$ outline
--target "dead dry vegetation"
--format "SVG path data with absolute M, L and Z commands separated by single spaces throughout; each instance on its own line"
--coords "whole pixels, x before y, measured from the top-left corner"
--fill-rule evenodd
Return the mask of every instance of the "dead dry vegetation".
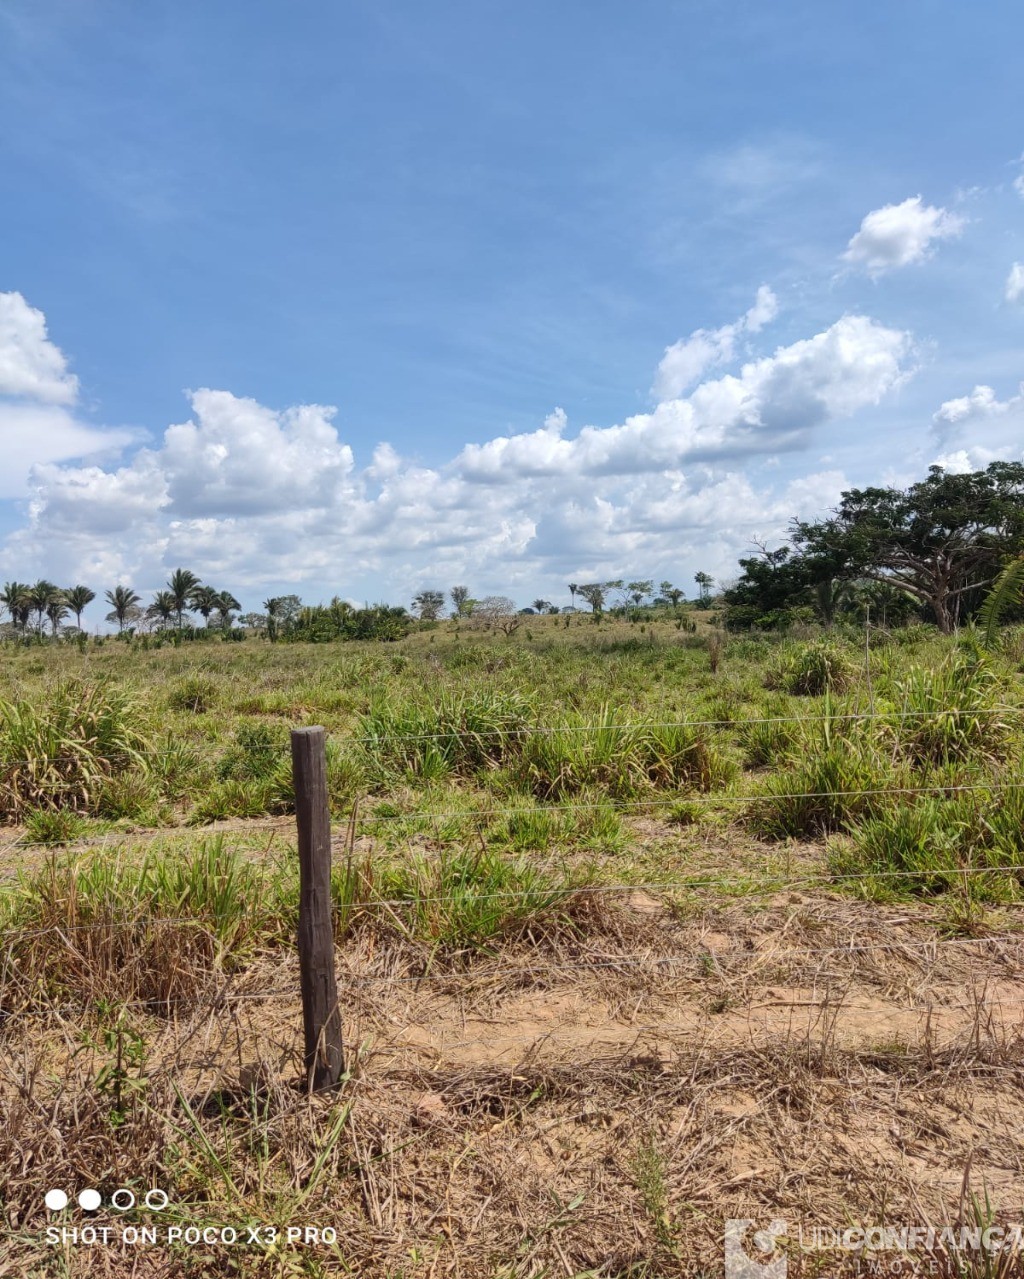
M 220 970 L 159 1018 L 136 1008 L 106 1040 L 58 1007 L 5 1029 L 0 1160 L 6 1171 L 6 1274 L 136 1274 L 623 1275 L 720 1274 L 724 1217 L 778 1218 L 820 1224 L 972 1221 L 981 1203 L 1003 1221 L 1019 1218 L 1024 1180 L 1024 1042 L 1020 1039 L 1024 936 L 944 938 L 923 913 L 851 902 L 829 895 L 784 893 L 764 902 L 705 903 L 680 915 L 640 890 L 619 901 L 588 894 L 568 901 L 560 921 L 465 965 L 431 972 L 423 947 L 369 930 L 339 953 L 350 1075 L 336 1095 L 309 1097 L 301 1085 L 301 1033 L 292 957 L 265 953 L 232 977 Z M 170 1190 L 175 1218 L 190 1223 L 308 1222 L 338 1228 L 338 1246 L 283 1251 L 192 1247 L 150 1256 L 136 1249 L 48 1248 L 40 1242 L 42 1190 L 68 1181 L 102 1187 L 160 1185 Z M 836 1256 L 795 1253 L 790 1274 L 836 1274 Z M 878 1255 L 876 1273 L 900 1273 L 896 1257 Z
M 1011 783 L 1019 774 L 1019 658 L 965 654 L 922 635 L 915 676 L 897 653 L 871 675 L 872 720 L 859 720 L 857 650 L 832 639 L 768 652 L 724 645 L 711 683 L 704 648 L 642 646 L 546 656 L 510 645 L 472 653 L 411 648 L 385 659 L 409 686 L 451 665 L 432 708 L 413 690 L 383 705 L 379 689 L 334 684 L 292 649 L 262 712 L 251 702 L 233 737 L 216 725 L 222 763 L 197 769 L 161 823 L 111 821 L 81 802 L 73 831 L 45 825 L 46 847 L 10 841 L 0 902 L 0 1276 L 372 1275 L 392 1279 L 722 1276 L 725 1219 L 785 1220 L 789 1277 L 936 1274 L 953 1279 L 1004 1279 L 1024 1272 L 1020 1257 L 800 1251 L 795 1228 L 1024 1223 L 1024 847 Z M 348 736 L 336 753 L 335 929 L 348 1070 L 339 1090 L 313 1096 L 304 1087 L 295 939 L 295 854 L 275 739 L 252 722 L 318 690 L 325 706 L 344 704 Z M 161 1186 L 171 1199 L 158 1225 L 335 1228 L 337 1242 L 112 1246 L 45 1242 L 47 1225 L 152 1224 L 157 1213 L 46 1212 L 45 1190 Z M 578 691 L 574 714 L 542 734 L 527 677 Z M 778 694 L 822 666 L 843 672 L 841 705 L 830 692 Z M 674 725 L 690 679 L 697 690 L 712 729 Z M 601 659 L 620 701 L 603 713 L 586 664 Z M 939 698 L 940 728 L 904 715 L 912 698 Z M 264 805 L 252 822 L 219 801 L 236 794 Z M 365 682 L 384 660 L 371 651 L 347 661 Z M 972 701 L 970 715 L 946 715 L 948 684 Z M 147 803 L 167 802 L 165 771 L 146 782 Z M 97 794 L 109 796 L 115 775 L 97 771 Z M 200 778 L 221 798 L 204 808 Z

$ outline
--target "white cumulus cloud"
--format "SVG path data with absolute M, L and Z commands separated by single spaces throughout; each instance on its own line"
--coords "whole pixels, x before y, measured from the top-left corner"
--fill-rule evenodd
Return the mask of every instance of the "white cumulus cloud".
M 78 379 L 68 371 L 65 356 L 48 338 L 44 313 L 29 305 L 19 292 L 0 293 L 0 395 L 26 398 L 53 404 L 71 404 L 77 399 Z
M 801 446 L 814 428 L 833 418 L 843 418 L 880 399 L 906 376 L 905 363 L 911 348 L 909 334 L 882 326 L 866 316 L 845 316 L 823 332 L 744 365 L 738 375 L 731 374 L 699 384 L 688 397 L 663 400 L 652 412 L 632 416 L 620 425 L 603 428 L 586 425 L 575 438 L 564 438 L 562 421 L 556 427 L 466 446 L 454 463 L 464 476 L 479 481 L 507 484 L 524 477 L 576 474 L 617 475 L 655 471 L 695 460 L 703 462 L 758 455 Z
M 1005 286 L 1005 300 L 1010 303 L 1015 303 L 1024 299 L 1024 264 L 1014 262 L 1007 278 Z
M 1024 459 L 1024 383 L 1016 394 L 1000 401 L 992 387 L 978 384 L 968 395 L 945 401 L 933 416 L 933 432 L 943 452 L 934 459 L 937 464 L 959 472 L 980 469 L 996 459 Z
M 48 337 L 44 313 L 30 306 L 19 292 L 0 292 L 0 454 L 4 458 L 0 473 L 0 498 L 24 496 L 31 466 L 84 457 L 119 449 L 134 437 L 131 432 L 98 428 L 81 421 L 73 410 L 78 397 L 78 379 L 68 371 L 65 355 Z
M 843 256 L 846 261 L 875 277 L 897 268 L 920 262 L 929 256 L 937 241 L 959 237 L 965 225 L 963 218 L 942 208 L 923 204 L 919 194 L 898 204 L 885 206 L 866 214 L 860 228 L 850 240 Z
M 817 431 L 881 400 L 907 377 L 913 348 L 909 334 L 851 314 L 814 335 L 744 363 L 738 371 L 703 380 L 687 396 L 664 399 L 651 411 L 605 427 L 589 425 L 573 433 L 562 409 L 553 411 L 538 430 L 465 446 L 443 465 L 425 466 L 381 442 L 361 468 L 339 430 L 334 409 L 310 405 L 279 411 L 219 389 L 192 392 L 189 420 L 167 427 L 158 445 L 138 449 L 118 465 L 41 463 L 33 469 L 28 523 L 9 538 L 0 558 L 0 570 L 63 580 L 129 581 L 143 592 L 160 586 L 170 567 L 185 563 L 206 578 L 243 592 L 270 582 L 329 582 L 343 590 L 356 580 L 376 580 L 391 598 L 414 584 L 461 580 L 514 592 L 517 585 L 573 574 L 619 576 L 631 564 L 670 577 L 690 555 L 713 573 L 722 574 L 755 533 L 783 532 L 796 500 L 807 515 L 838 493 L 842 479 L 831 472 L 789 486 L 750 475 L 781 450 L 808 447 Z M 765 289 L 735 328 L 754 334 L 774 315 L 775 298 Z
M 773 320 L 778 312 L 778 299 L 769 286 L 763 284 L 758 290 L 753 306 L 737 321 L 714 330 L 697 329 L 688 338 L 680 340 L 666 348 L 656 374 L 654 392 L 661 399 L 677 396 L 712 368 L 734 360 L 736 339 L 744 333 L 756 333 Z

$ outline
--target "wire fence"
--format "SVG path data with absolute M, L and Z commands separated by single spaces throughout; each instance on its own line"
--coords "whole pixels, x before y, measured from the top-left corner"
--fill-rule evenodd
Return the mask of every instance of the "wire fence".
M 823 871 L 798 877 L 782 873 L 760 877 L 738 876 L 731 878 L 719 872 L 678 876 L 670 880 L 625 882 L 601 884 L 584 883 L 483 892 L 465 891 L 445 894 L 419 893 L 396 897 L 382 896 L 336 902 L 334 910 L 347 916 L 358 911 L 399 910 L 434 905 L 461 905 L 497 901 L 543 902 L 552 904 L 590 897 L 641 893 L 675 895 L 708 888 L 748 900 L 765 900 L 801 890 L 859 883 L 865 879 L 864 872 Z M 88 923 L 59 923 L 40 928 L 10 928 L 8 940 L 13 937 L 20 941 L 46 936 L 63 936 L 85 933 L 108 933 L 118 929 L 144 931 L 167 926 L 193 926 L 198 930 L 208 932 L 217 919 L 200 919 L 193 915 L 146 915 L 135 911 L 130 914 L 112 913 Z M 1014 864 L 881 870 L 871 872 L 870 878 L 885 881 L 931 880 L 961 880 L 980 875 L 1014 874 L 1024 879 L 1024 861 Z M 231 917 L 223 922 L 242 922 Z
M 401 743 L 543 736 L 622 733 L 657 730 L 714 729 L 733 730 L 766 725 L 865 722 L 889 723 L 916 720 L 985 719 L 1007 715 L 1024 716 L 1024 705 L 1006 703 L 992 706 L 948 707 L 925 710 L 889 709 L 880 711 L 875 709 L 809 714 L 660 720 L 641 717 L 584 724 L 505 724 L 492 727 L 476 727 L 466 722 L 452 724 L 449 728 L 428 732 L 397 732 L 390 728 L 371 733 L 335 734 L 330 739 L 340 746 L 359 745 L 383 748 Z M 172 745 L 123 750 L 109 755 L 88 751 L 91 762 L 123 766 L 134 761 L 178 757 L 184 751 L 200 749 L 202 744 L 183 739 Z M 82 763 L 82 754 L 61 754 L 0 758 L 0 768 L 38 770 L 49 765 Z M 289 746 L 260 743 L 259 752 L 283 760 L 288 756 Z M 83 741 L 83 749 L 89 749 L 90 743 Z
M 905 955 L 920 951 L 923 962 L 935 962 L 947 950 L 986 949 L 998 946 L 1015 948 L 1018 970 L 1024 973 L 1024 933 L 1001 933 L 980 937 L 952 938 L 948 937 L 906 938 L 824 947 L 773 947 L 752 951 L 737 947 L 730 951 L 705 949 L 694 954 L 650 956 L 618 955 L 578 962 L 550 961 L 495 966 L 482 972 L 450 970 L 418 973 L 363 974 L 347 971 L 342 974 L 344 988 L 441 985 L 467 989 L 497 980 L 510 987 L 566 974 L 648 973 L 653 976 L 684 972 L 706 981 L 710 963 L 736 977 L 737 968 L 783 964 L 794 961 L 882 954 Z M 237 1004 L 261 1003 L 278 999 L 297 1000 L 296 982 L 281 984 L 255 991 L 232 991 L 230 978 L 218 990 L 205 996 L 192 992 L 171 997 L 109 1001 L 116 1010 L 168 1014 L 173 1010 L 215 1010 Z M 0 1011 L 0 1028 L 10 1022 L 80 1013 L 96 1007 L 96 1002 L 72 1001 L 61 1003 L 41 1002 L 37 1008 Z M 934 1000 L 920 1006 L 920 1011 L 975 1007 L 977 1002 L 963 1003 Z M 1024 989 L 1019 1000 L 993 1000 L 990 1004 L 1024 1005 Z M 915 1006 L 912 1001 L 903 1007 L 910 1012 Z
M 712 807 L 798 800 L 835 801 L 888 795 L 901 798 L 1020 791 L 1024 779 L 994 777 L 979 781 L 951 781 L 845 789 L 732 791 L 686 787 L 637 799 L 582 799 L 566 802 L 497 803 L 489 806 L 397 810 L 393 800 L 380 801 L 376 812 L 371 799 L 352 800 L 343 841 L 350 851 L 358 833 L 405 824 L 476 823 L 497 818 L 604 810 L 626 815 L 653 813 L 682 804 Z M 402 744 L 548 736 L 561 733 L 605 735 L 648 730 L 728 729 L 738 733 L 749 726 L 851 722 L 954 721 L 963 716 L 975 720 L 1022 714 L 1024 706 L 948 708 L 932 711 L 861 711 L 832 714 L 713 719 L 610 721 L 594 724 L 505 726 L 478 730 L 456 726 L 440 732 L 384 733 L 331 739 L 343 745 L 360 745 L 387 753 Z M 928 937 L 826 947 L 762 951 L 702 951 L 684 956 L 617 955 L 571 963 L 547 961 L 497 967 L 501 982 L 543 981 L 559 974 L 618 971 L 662 975 L 682 970 L 705 971 L 705 965 L 763 964 L 775 960 L 915 951 L 934 958 L 950 947 L 1013 947 L 1016 956 L 1024 945 L 1024 933 L 1002 933 L 979 938 Z M 572 897 L 610 897 L 641 892 L 674 895 L 706 891 L 764 901 L 788 892 L 847 887 L 863 879 L 865 874 L 826 870 L 794 876 L 791 872 L 731 875 L 710 866 L 666 879 L 605 883 L 567 883 L 552 887 L 467 893 L 473 901 L 560 902 Z M 216 944 L 215 929 L 226 920 L 132 912 L 86 922 L 57 923 L 37 928 L 8 927 L 7 958 L 24 942 L 53 936 L 72 946 L 79 936 L 129 929 L 136 933 L 173 926 L 197 928 Z M 169 827 L 136 831 L 108 830 L 90 840 L 88 847 L 182 839 L 210 833 L 276 837 L 293 833 L 293 817 L 285 816 L 224 826 Z M 232 990 L 233 978 L 206 1000 L 194 992 L 167 1000 L 142 999 L 116 1003 L 119 1008 L 148 1011 L 211 1008 L 296 997 L 296 983 L 258 991 Z M 896 868 L 871 871 L 873 881 L 967 884 L 974 876 L 1024 876 L 1024 865 L 1012 861 L 991 865 L 935 865 L 920 869 Z M 340 901 L 335 907 L 346 912 L 391 911 L 465 904 L 467 888 L 458 892 L 370 896 Z M 416 973 L 344 974 L 348 987 L 446 983 L 470 987 L 494 974 L 452 970 Z M 0 1026 L 12 1020 L 82 1011 L 95 1006 L 92 1001 L 4 1011 L 0 985 Z M 182 744 L 158 750 L 91 757 L 97 763 L 116 768 L 181 754 Z M 79 763 L 78 755 L 0 760 L 0 785 L 3 769 L 41 773 L 54 766 Z M 39 845 L 25 835 L 0 846 L 0 854 Z M 288 751 L 273 749 L 273 759 L 283 761 Z

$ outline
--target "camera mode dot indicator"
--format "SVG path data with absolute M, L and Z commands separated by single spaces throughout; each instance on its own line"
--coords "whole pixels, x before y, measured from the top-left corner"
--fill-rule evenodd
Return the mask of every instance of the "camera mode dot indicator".
M 51 1189 L 46 1194 L 44 1198 L 44 1202 L 47 1208 L 52 1212 L 60 1211 L 66 1207 L 69 1201 L 68 1196 L 62 1189 Z
M 100 1207 L 102 1201 L 102 1197 L 96 1189 L 88 1188 L 81 1191 L 78 1196 L 78 1201 L 79 1205 L 83 1210 L 90 1211 L 94 1211 Z

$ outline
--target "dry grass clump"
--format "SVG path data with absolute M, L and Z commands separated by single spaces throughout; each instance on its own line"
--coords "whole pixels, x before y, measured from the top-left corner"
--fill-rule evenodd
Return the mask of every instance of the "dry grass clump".
M 151 852 L 138 861 L 102 851 L 50 859 L 38 874 L 26 877 L 3 898 L 1 919 L 6 943 L 0 963 L 0 1014 L 70 1002 L 95 1006 L 134 1000 L 169 1013 L 176 1006 L 205 996 L 208 980 L 219 972 L 236 966 L 262 944 L 283 938 L 294 917 L 282 877 L 244 860 L 218 837 L 204 842 L 186 859 Z

